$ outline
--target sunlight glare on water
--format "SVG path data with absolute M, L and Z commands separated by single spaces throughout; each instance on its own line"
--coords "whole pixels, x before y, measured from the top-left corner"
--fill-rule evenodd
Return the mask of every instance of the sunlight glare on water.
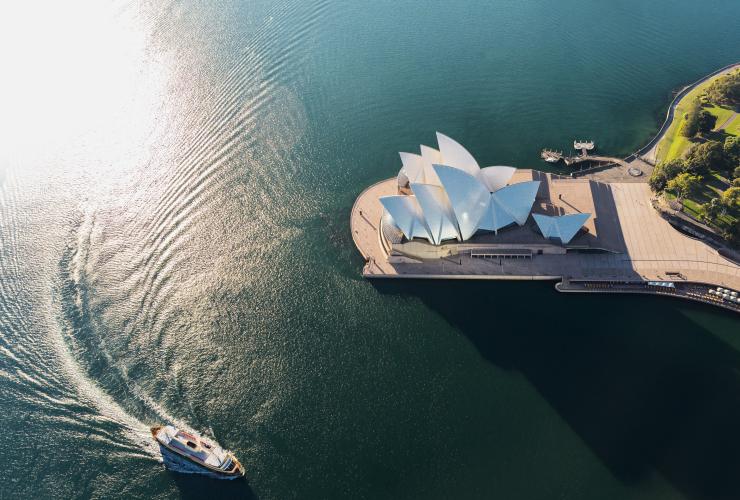
M 168 77 L 168 65 L 147 55 L 147 37 L 133 5 L 83 0 L 78 2 L 3 2 L 0 8 L 0 53 L 3 63 L 3 77 L 0 81 L 0 105 L 3 111 L 0 127 L 4 145 L 0 155 L 7 158 L 32 157 L 52 158 L 61 154 L 83 154 L 87 159 L 99 159 L 101 168 L 118 163 L 133 152 L 144 150 L 158 118 L 156 113 L 162 99 Z M 145 57 L 149 59 L 146 68 L 141 65 Z

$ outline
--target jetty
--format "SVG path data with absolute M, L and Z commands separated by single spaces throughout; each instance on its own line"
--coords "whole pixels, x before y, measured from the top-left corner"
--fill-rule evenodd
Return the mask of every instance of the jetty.
M 564 156 L 562 151 L 557 151 L 546 149 L 541 150 L 541 158 L 547 162 L 551 163 L 555 163 L 563 160 Z
M 589 157 L 589 152 L 595 150 L 595 142 L 592 140 L 587 141 L 577 140 L 573 140 L 573 149 L 582 153 L 580 155 L 566 156 L 562 151 L 558 151 L 545 148 L 541 151 L 540 155 L 542 159 L 549 163 L 555 163 L 562 161 L 568 166 L 585 161 L 603 161 L 594 157 Z
M 596 149 L 595 141 L 573 140 L 573 149 L 581 153 L 569 156 L 560 151 L 545 148 L 541 150 L 540 157 L 548 163 L 557 163 L 562 161 L 567 167 L 574 167 L 569 176 L 573 178 L 589 175 L 594 175 L 600 172 L 606 172 L 597 180 L 630 182 L 640 177 L 648 177 L 652 170 L 652 165 L 645 162 L 635 155 L 625 159 L 614 157 L 590 154 Z
M 589 141 L 582 141 L 574 140 L 573 145 L 574 150 L 580 150 L 583 157 L 587 156 L 589 151 L 591 151 L 595 148 L 595 144 L 593 140 Z

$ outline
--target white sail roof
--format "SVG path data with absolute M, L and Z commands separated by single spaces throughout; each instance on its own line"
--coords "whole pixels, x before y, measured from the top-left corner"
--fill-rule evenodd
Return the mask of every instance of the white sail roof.
M 529 181 L 515 184 L 502 188 L 490 195 L 520 226 L 525 224 L 530 212 L 540 185 L 540 181 Z
M 441 153 L 435 149 L 421 144 L 420 149 L 424 174 L 424 181 L 417 181 L 434 185 L 441 186 L 441 183 L 433 168 L 434 163 L 435 164 L 443 163 Z
M 394 243 L 401 243 L 404 236 L 402 232 L 398 227 L 392 217 L 388 211 L 384 209 L 383 214 L 381 218 L 381 231 L 383 235 L 389 242 Z
M 411 195 L 393 195 L 379 198 L 380 202 L 388 212 L 399 229 L 403 232 L 407 239 L 411 240 L 416 237 L 425 238 L 431 242 L 433 241 L 428 231 L 422 210 L 415 196 Z
M 480 169 L 476 177 L 487 187 L 490 192 L 494 192 L 506 186 L 513 176 L 516 170 L 516 168 L 508 166 L 491 166 Z
M 442 160 L 435 163 L 448 165 L 462 170 L 471 175 L 476 176 L 480 169 L 479 165 L 471 154 L 461 145 L 452 139 L 445 135 L 438 132 L 436 134 L 440 152 L 442 156 Z
M 438 246 L 443 240 L 456 239 L 461 239 L 457 225 L 456 219 L 451 204 L 447 195 L 442 187 L 428 184 L 411 183 L 411 188 L 422 210 L 434 244 Z
M 403 165 L 402 169 L 407 179 L 411 182 L 424 182 L 424 163 L 422 157 L 419 155 L 411 153 L 401 152 L 399 154 Z
M 393 221 L 403 233 L 406 238 L 410 240 L 414 238 L 426 238 L 431 243 L 433 242 L 425 221 L 421 207 L 415 196 L 394 195 L 392 196 L 381 196 L 380 201 L 393 219 Z
M 496 231 L 515 222 L 514 218 L 497 199 L 491 196 L 485 213 L 479 224 L 479 228 L 492 231 Z
M 421 145 L 420 154 L 400 153 L 403 165 L 398 175 L 399 186 L 410 185 L 414 196 L 382 196 L 381 201 L 393 222 L 408 239 L 425 238 L 436 245 L 448 239 L 468 240 L 479 229 L 496 231 L 515 222 L 521 226 L 526 223 L 539 190 L 540 181 L 531 181 L 508 185 L 516 170 L 513 166 L 492 166 L 481 169 L 472 155 L 461 145 L 449 137 L 437 132 L 439 150 Z M 542 218 L 548 216 L 536 216 L 538 225 L 546 237 L 558 237 L 565 243 L 569 242 L 588 217 L 588 213 L 558 218 Z
M 459 169 L 444 165 L 434 165 L 434 169 L 438 176 L 448 196 L 457 221 L 462 239 L 467 240 L 475 233 L 490 201 L 490 193 L 475 177 Z
M 547 238 L 559 238 L 562 244 L 568 244 L 583 225 L 589 218 L 591 214 L 587 213 L 579 213 L 560 216 L 549 216 L 538 214 L 533 214 L 534 219 L 543 235 Z

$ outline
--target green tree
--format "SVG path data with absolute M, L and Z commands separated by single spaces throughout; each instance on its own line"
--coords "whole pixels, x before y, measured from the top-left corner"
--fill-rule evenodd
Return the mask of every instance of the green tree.
M 704 175 L 709 173 L 710 169 L 725 170 L 727 165 L 722 144 L 717 141 L 709 141 L 693 146 L 685 158 L 686 171 L 700 175 Z
M 722 206 L 726 208 L 729 213 L 735 214 L 740 211 L 740 187 L 732 186 L 725 190 L 721 195 L 720 199 Z
M 668 162 L 660 163 L 655 167 L 649 180 L 649 184 L 652 189 L 657 192 L 663 191 L 666 187 L 668 181 L 672 179 L 685 170 L 685 165 L 683 159 L 675 159 Z
M 725 138 L 723 146 L 723 153 L 729 165 L 735 166 L 734 173 L 734 177 L 740 177 L 740 137 L 734 136 L 729 136 Z
M 685 172 L 678 175 L 667 183 L 667 189 L 674 192 L 679 197 L 687 197 L 697 192 L 701 186 L 701 177 Z
M 705 94 L 708 100 L 719 105 L 734 106 L 740 105 L 740 70 L 737 70 L 732 73 L 716 80 L 708 87 Z
M 684 115 L 685 121 L 681 130 L 682 135 L 689 138 L 694 137 L 699 131 L 699 121 L 702 110 L 700 100 L 697 98 L 691 102 L 689 110 Z
M 705 219 L 709 222 L 713 222 L 722 212 L 722 206 L 718 198 L 712 198 L 709 202 L 702 205 L 702 208 L 705 215 Z
M 709 132 L 713 130 L 715 126 L 718 118 L 706 110 L 702 110 L 698 116 L 697 125 L 699 133 L 705 133 Z
M 733 224 L 721 231 L 722 237 L 726 239 L 730 244 L 736 248 L 740 245 L 740 224 Z

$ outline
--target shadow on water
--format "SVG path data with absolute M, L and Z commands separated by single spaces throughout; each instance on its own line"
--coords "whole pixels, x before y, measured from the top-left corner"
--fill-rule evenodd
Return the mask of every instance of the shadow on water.
M 173 479 L 180 493 L 180 497 L 184 499 L 207 499 L 211 500 L 224 499 L 240 499 L 255 500 L 258 498 L 249 485 L 247 479 L 222 480 L 209 478 L 196 474 L 184 474 L 176 472 L 167 471 L 168 475 Z
M 381 294 L 416 296 L 461 331 L 488 361 L 500 367 L 522 373 L 538 391 L 621 482 L 635 487 L 655 469 L 691 499 L 740 499 L 740 354 L 708 331 L 687 320 L 679 311 L 703 306 L 662 298 L 596 295 L 565 295 L 552 291 L 552 283 L 512 282 L 406 282 L 377 280 L 374 285 Z

